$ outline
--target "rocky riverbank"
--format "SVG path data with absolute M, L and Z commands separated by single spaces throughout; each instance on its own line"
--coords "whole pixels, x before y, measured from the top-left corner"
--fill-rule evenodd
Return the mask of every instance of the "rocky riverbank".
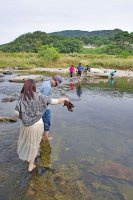
M 50 72 L 65 73 L 69 73 L 68 67 L 67 69 L 65 68 L 36 68 L 34 69 L 29 70 L 32 72 Z M 95 68 L 91 68 L 91 73 L 92 77 L 94 75 L 99 75 L 103 76 L 101 75 L 109 76 L 110 72 L 114 69 Z M 133 77 L 133 71 L 127 70 L 117 70 L 116 77 Z
M 52 72 L 50 73 L 54 72 L 58 74 L 61 73 L 67 74 L 69 73 L 69 69 L 67 68 L 33 68 L 35 69 L 26 70 L 28 74 L 29 71 L 30 75 L 33 71 L 34 73 L 37 72 Z M 93 76 L 94 75 L 109 76 L 110 72 L 114 69 L 97 68 L 91 68 L 91 74 L 89 74 Z M 133 77 L 133 71 L 129 70 L 117 70 L 117 72 L 115 76 L 118 77 Z M 17 72 L 21 71 L 22 73 L 22 70 L 16 69 L 14 69 L 10 68 L 11 72 L 14 73 L 12 72 Z M 2 70 L 0 70 L 2 76 L 2 72 L 3 73 L 5 72 Z M 7 71 L 6 68 L 5 71 Z

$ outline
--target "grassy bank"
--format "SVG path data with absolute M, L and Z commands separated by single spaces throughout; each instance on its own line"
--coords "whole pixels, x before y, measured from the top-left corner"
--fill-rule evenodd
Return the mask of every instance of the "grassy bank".
M 92 66 L 93 67 L 114 68 L 115 69 L 128 69 L 133 70 L 133 57 L 130 57 L 126 58 L 126 59 L 115 56 L 105 55 L 77 54 L 61 54 L 60 58 L 55 62 L 46 63 L 41 59 L 39 58 L 37 54 L 33 53 L 4 53 L 0 52 L 0 68 L 14 67 L 18 67 L 18 69 L 23 70 L 24 70 L 41 67 L 54 67 L 58 68 L 62 67 L 67 68 L 72 64 L 74 64 L 76 67 L 80 61 L 84 67 L 86 65 L 88 64 Z

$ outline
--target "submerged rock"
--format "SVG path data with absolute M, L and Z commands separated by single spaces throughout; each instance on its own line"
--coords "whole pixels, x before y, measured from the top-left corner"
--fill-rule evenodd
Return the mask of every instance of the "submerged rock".
M 126 180 L 133 180 L 133 169 L 125 166 L 119 163 L 109 162 L 103 162 L 105 163 L 100 163 L 95 166 L 92 167 L 94 168 L 90 168 L 89 171 L 89 172 L 93 173 L 97 175 L 103 176 L 107 176 L 121 179 Z
M 4 75 L 0 73 L 0 77 L 4 77 Z
M 3 98 L 2 101 L 3 102 L 11 102 L 15 101 L 15 98 L 13 97 L 5 97 L 7 98 Z
M 0 82 L 4 82 L 5 81 L 4 78 L 0 77 Z
M 13 78 L 8 81 L 12 82 L 21 83 L 28 79 L 32 79 L 36 82 L 43 80 L 44 76 L 43 78 L 43 75 L 26 75 L 24 76 L 20 76 Z
M 6 70 L 2 73 L 5 75 L 11 75 L 12 73 L 12 71 L 8 70 Z
M 5 117 L 0 116 L 0 122 L 13 122 L 11 123 L 16 122 L 17 122 L 17 117 L 11 116 L 12 117 L 7 117 L 3 116 Z

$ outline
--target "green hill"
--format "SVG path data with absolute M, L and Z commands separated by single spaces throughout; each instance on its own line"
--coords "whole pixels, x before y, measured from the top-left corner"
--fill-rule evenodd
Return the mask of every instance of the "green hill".
M 107 30 L 91 31 L 92 32 L 77 30 L 67 30 L 56 32 L 49 33 L 52 35 L 58 35 L 68 37 L 75 37 L 90 36 L 94 36 L 105 37 L 109 37 L 113 36 L 117 33 L 121 32 L 123 30 L 117 29 L 113 29 L 115 30 Z
M 59 53 L 68 53 L 79 52 L 82 46 L 82 41 L 81 43 L 80 39 L 74 38 L 70 38 L 56 35 L 52 35 L 44 32 L 38 31 L 31 33 L 27 33 L 22 35 L 17 38 L 12 42 L 2 45 L 0 45 L 0 51 L 7 52 L 31 52 L 36 53 L 41 46 L 45 45 L 49 45 L 54 47 L 58 49 Z

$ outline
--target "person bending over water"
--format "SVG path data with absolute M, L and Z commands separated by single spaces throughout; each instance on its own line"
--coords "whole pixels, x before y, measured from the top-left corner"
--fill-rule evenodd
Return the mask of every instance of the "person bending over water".
M 42 84 L 40 88 L 40 92 L 44 95 L 49 96 L 47 97 L 51 97 L 52 93 L 52 88 L 58 87 L 58 85 L 62 83 L 62 77 L 58 75 L 54 75 L 56 76 L 53 76 L 51 80 L 46 81 L 45 80 Z M 47 106 L 46 110 L 42 118 L 44 123 L 44 128 L 43 139 L 48 140 L 52 139 L 52 137 L 49 137 L 49 133 L 51 124 L 51 110 L 50 106 Z
M 115 70 L 111 71 L 111 72 L 109 76 L 111 78 L 113 78 L 115 75 L 117 71 Z

